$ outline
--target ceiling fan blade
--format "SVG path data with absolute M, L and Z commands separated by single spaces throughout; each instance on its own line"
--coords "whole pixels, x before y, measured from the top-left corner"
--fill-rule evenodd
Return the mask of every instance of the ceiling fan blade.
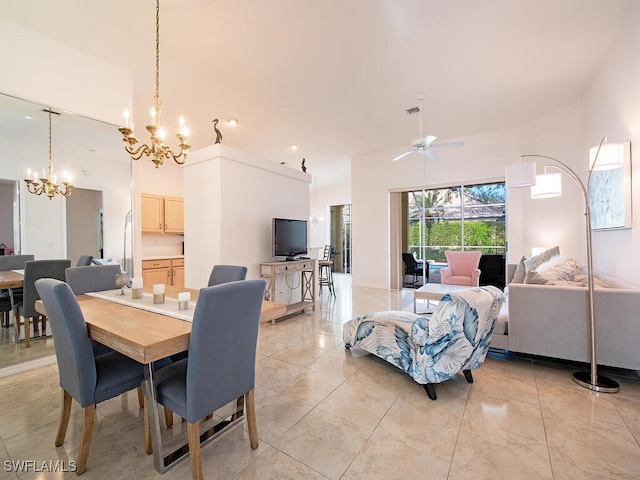
M 408 155 L 414 152 L 412 151 L 414 150 L 410 150 L 392 159 L 392 161 L 396 161 L 403 158 Z
M 436 154 L 430 149 L 432 148 L 426 148 L 424 151 L 424 153 L 428 158 L 433 160 L 437 158 Z
M 442 142 L 434 144 L 431 145 L 432 148 L 439 147 L 460 147 L 464 146 L 464 141 L 457 141 L 455 142 Z
M 426 136 L 425 136 L 422 142 L 425 146 L 429 146 L 431 143 L 437 139 L 437 137 L 432 135 L 428 135 Z

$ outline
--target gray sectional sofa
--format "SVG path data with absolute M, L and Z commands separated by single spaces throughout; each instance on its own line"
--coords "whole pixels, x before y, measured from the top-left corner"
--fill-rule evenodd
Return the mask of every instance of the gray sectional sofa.
M 529 354 L 590 363 L 589 343 L 590 339 L 589 319 L 587 314 L 588 300 L 588 289 L 584 287 L 510 283 L 507 292 L 507 300 L 503 306 L 490 347 Z M 636 370 L 640 370 L 640 288 L 626 282 L 601 274 L 595 275 L 610 288 L 595 288 L 595 295 L 597 364 Z M 515 265 L 508 265 L 507 278 L 512 279 Z

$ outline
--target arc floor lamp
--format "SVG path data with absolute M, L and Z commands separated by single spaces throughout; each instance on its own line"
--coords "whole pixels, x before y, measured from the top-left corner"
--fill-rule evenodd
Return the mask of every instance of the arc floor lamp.
M 509 188 L 531 187 L 531 198 L 548 198 L 561 195 L 561 173 L 547 173 L 547 169 L 554 168 L 568 175 L 579 187 L 583 195 L 585 207 L 586 242 L 588 287 L 588 316 L 590 331 L 590 372 L 579 371 L 573 374 L 574 381 L 581 386 L 597 392 L 614 393 L 619 390 L 619 383 L 609 378 L 598 374 L 597 370 L 596 345 L 596 318 L 594 304 L 594 290 L 591 216 L 588 193 L 593 171 L 623 167 L 622 159 L 616 144 L 607 145 L 605 136 L 597 147 L 594 147 L 596 155 L 592 157 L 586 185 L 571 167 L 557 159 L 546 155 L 530 154 L 521 155 L 521 159 L 538 157 L 555 163 L 545 165 L 545 173 L 541 175 L 536 175 L 536 163 L 529 161 L 522 161 L 509 167 L 507 174 L 507 183 Z

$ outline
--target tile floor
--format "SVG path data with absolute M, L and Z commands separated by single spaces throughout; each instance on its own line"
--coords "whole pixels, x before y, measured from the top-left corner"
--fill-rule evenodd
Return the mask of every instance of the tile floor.
M 412 309 L 412 291 L 394 292 L 349 286 L 350 277 L 336 274 L 337 299 L 328 299 L 326 289 L 317 310 L 261 327 L 258 348 L 256 399 L 260 447 L 252 452 L 243 423 L 202 448 L 205 478 L 244 480 L 249 479 L 387 479 L 640 479 L 640 381 L 632 372 L 606 372 L 621 383 L 621 391 L 614 395 L 592 393 L 571 382 L 572 367 L 491 353 L 482 367 L 474 373 L 475 384 L 470 385 L 461 377 L 437 386 L 438 401 L 430 401 L 421 387 L 389 364 L 359 350 L 345 351 L 341 339 L 342 324 L 354 316 L 377 310 Z M 5 472 L 11 461 L 34 460 L 41 470 L 43 460 L 68 462 L 75 459 L 80 425 L 79 408 L 75 404 L 65 444 L 57 449 L 53 444 L 58 421 L 60 395 L 55 364 L 0 379 L 0 462 L 0 479 L 56 479 L 72 473 Z M 182 479 L 191 476 L 188 460 L 161 475 L 154 471 L 152 459 L 142 452 L 142 421 L 135 391 L 100 404 L 88 468 L 83 479 Z M 176 421 L 174 436 L 185 427 Z

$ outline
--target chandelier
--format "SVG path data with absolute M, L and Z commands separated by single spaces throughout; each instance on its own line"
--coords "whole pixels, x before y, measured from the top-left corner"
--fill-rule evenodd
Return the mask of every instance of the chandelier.
M 187 142 L 187 136 L 188 132 L 185 126 L 183 117 L 180 117 L 180 132 L 176 134 L 180 142 L 180 152 L 176 155 L 170 146 L 163 144 L 165 132 L 160 125 L 161 103 L 159 93 L 159 0 L 156 0 L 156 60 L 154 105 L 151 110 L 152 124 L 145 126 L 151 137 L 151 144 L 142 144 L 137 146 L 138 140 L 134 135 L 134 128 L 133 124 L 129 125 L 129 115 L 127 110 L 125 113 L 125 126 L 118 129 L 122 134 L 126 152 L 130 155 L 133 160 L 139 160 L 143 155 L 150 156 L 156 167 L 164 163 L 164 159 L 172 158 L 177 163 L 181 165 L 185 163 L 189 150 L 190 146 Z
M 57 184 L 57 176 L 53 174 L 52 141 L 52 123 L 51 119 L 52 111 L 50 107 L 48 110 L 42 110 L 48 112 L 49 118 L 49 146 L 48 169 L 46 176 L 43 168 L 43 177 L 38 180 L 37 171 L 33 171 L 33 179 L 31 179 L 31 170 L 27 170 L 27 177 L 24 181 L 26 182 L 28 192 L 37 195 L 46 194 L 50 200 L 56 195 L 61 195 L 68 198 L 71 194 L 73 186 L 70 182 L 70 178 L 66 175 L 66 181 L 63 181 L 64 191 Z M 59 115 L 56 111 L 55 113 Z

